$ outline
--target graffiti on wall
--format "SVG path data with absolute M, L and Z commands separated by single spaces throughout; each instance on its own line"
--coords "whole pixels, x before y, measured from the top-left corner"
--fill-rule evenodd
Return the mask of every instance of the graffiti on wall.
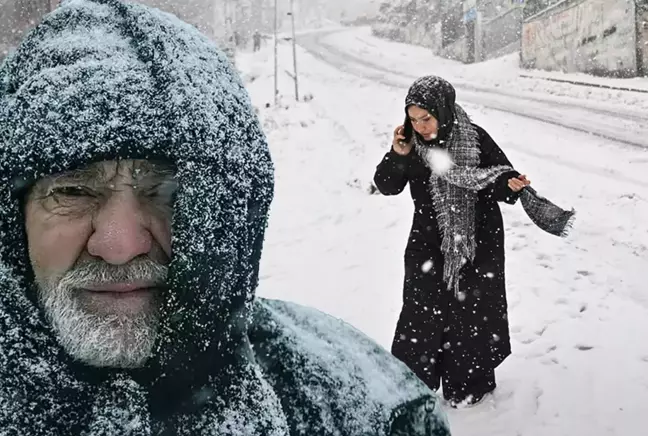
M 634 0 L 585 0 L 564 9 L 537 15 L 524 23 L 522 31 L 522 63 L 528 67 L 569 72 L 583 72 L 606 75 L 630 76 L 636 74 L 637 68 L 635 11 Z

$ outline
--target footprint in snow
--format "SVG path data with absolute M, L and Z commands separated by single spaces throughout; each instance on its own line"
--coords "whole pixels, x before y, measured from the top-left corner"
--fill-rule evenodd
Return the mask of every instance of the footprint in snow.
M 520 251 L 525 249 L 528 248 L 528 244 L 524 243 L 516 243 L 511 247 L 512 251 Z
M 542 337 L 546 330 L 547 330 L 548 326 L 544 326 L 542 329 L 538 330 L 533 333 L 536 336 L 529 337 L 525 339 L 520 340 L 521 344 L 528 345 L 533 343 L 537 340 Z M 518 326 L 518 331 L 510 330 L 515 333 L 519 333 L 522 331 L 521 330 Z
M 398 220 L 394 220 L 385 227 L 388 228 L 392 228 L 397 227 L 400 223 L 400 221 Z
M 541 360 L 541 363 L 544 365 L 557 365 L 560 363 L 557 358 L 553 357 L 549 358 L 546 358 Z

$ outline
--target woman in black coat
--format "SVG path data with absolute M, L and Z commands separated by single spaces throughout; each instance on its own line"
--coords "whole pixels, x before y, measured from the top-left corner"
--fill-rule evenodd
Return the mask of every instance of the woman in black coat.
M 494 371 L 511 352 L 507 314 L 503 221 L 498 202 L 515 203 L 522 190 L 531 182 L 515 171 L 504 153 L 485 130 L 471 123 L 464 111 L 455 102 L 455 91 L 449 83 L 437 77 L 425 77 L 413 83 L 406 100 L 406 119 L 404 125 L 395 129 L 392 147 L 377 168 L 374 183 L 383 195 L 398 195 L 409 184 L 415 210 L 411 232 L 405 253 L 405 277 L 402 309 L 393 342 L 392 353 L 410 367 L 431 389 L 438 390 L 442 379 L 444 397 L 454 406 L 475 404 L 496 387 Z

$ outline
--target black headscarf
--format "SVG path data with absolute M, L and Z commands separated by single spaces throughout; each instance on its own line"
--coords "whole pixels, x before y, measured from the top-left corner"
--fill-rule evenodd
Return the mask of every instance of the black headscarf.
M 405 124 L 404 122 L 405 135 L 408 140 L 412 135 L 416 133 L 420 142 L 425 142 L 422 137 L 414 131 L 409 115 L 407 111 L 410 106 L 414 105 L 426 110 L 437 119 L 439 127 L 438 137 L 431 143 L 440 143 L 447 140 L 453 128 L 456 119 L 455 115 L 456 93 L 454 88 L 448 81 L 436 76 L 426 76 L 416 80 L 411 86 L 405 100 Z

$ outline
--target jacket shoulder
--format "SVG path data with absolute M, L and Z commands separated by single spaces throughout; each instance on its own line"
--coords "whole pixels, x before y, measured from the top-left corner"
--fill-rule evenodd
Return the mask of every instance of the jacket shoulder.
M 250 337 L 257 361 L 281 400 L 292 427 L 309 429 L 302 434 L 328 434 L 363 435 L 368 433 L 383 436 L 409 435 L 414 436 L 442 436 L 449 435 L 446 417 L 439 405 L 436 395 L 401 362 L 367 336 L 343 321 L 316 310 L 292 303 L 276 300 L 256 299 Z

